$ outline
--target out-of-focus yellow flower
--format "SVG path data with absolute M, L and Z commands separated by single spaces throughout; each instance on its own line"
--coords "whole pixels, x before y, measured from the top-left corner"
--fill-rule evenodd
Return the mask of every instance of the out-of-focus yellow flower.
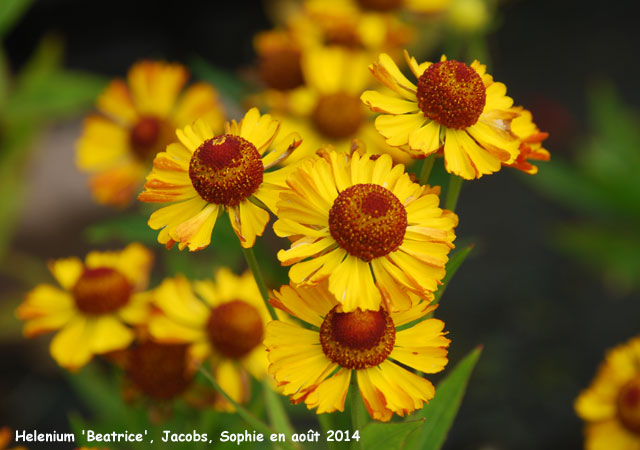
M 76 370 L 83 366 L 96 354 L 102 354 L 125 348 L 134 340 L 134 331 L 125 324 L 140 324 L 148 318 L 149 312 L 148 293 L 142 291 L 147 287 L 152 258 L 151 252 L 139 244 L 131 244 L 121 251 L 113 252 L 92 252 L 87 255 L 84 263 L 75 257 L 50 262 L 49 269 L 62 289 L 49 284 L 41 284 L 27 294 L 26 300 L 17 308 L 17 316 L 25 321 L 24 334 L 28 337 L 59 329 L 50 346 L 50 352 L 59 365 L 70 370 Z
M 86 119 L 83 133 L 77 144 L 76 164 L 81 170 L 91 173 L 90 187 L 95 200 L 101 203 L 125 207 L 134 197 L 142 183 L 154 156 L 175 139 L 175 129 L 191 123 L 200 117 L 206 116 L 209 124 L 215 131 L 221 131 L 224 121 L 224 113 L 216 91 L 211 86 L 204 83 L 197 83 L 181 92 L 188 78 L 187 69 L 181 65 L 147 61 L 141 61 L 130 68 L 127 82 L 121 79 L 113 80 L 96 101 L 100 115 L 92 115 Z
M 531 175 L 538 173 L 538 167 L 530 163 L 528 160 L 549 161 L 550 157 L 549 151 L 542 147 L 542 142 L 548 137 L 548 133 L 540 131 L 536 124 L 533 122 L 531 112 L 521 107 L 512 108 L 520 115 L 511 121 L 511 130 L 520 140 L 520 152 L 517 158 L 512 164 L 508 164 L 509 167 L 513 167 Z
M 338 151 L 347 152 L 351 150 L 354 138 L 366 144 L 366 152 L 376 154 L 390 153 L 396 160 L 405 161 L 410 160 L 405 153 L 386 144 L 383 139 L 376 131 L 370 114 L 358 98 L 363 90 L 371 86 L 371 78 L 367 70 L 368 58 L 365 53 L 347 50 L 337 47 L 329 47 L 306 51 L 302 60 L 305 86 L 290 92 L 288 96 L 288 114 L 273 113 L 282 123 L 282 133 L 297 131 L 304 139 L 302 146 L 284 163 L 291 164 L 313 155 L 320 147 L 331 145 Z
M 246 376 L 247 372 L 259 380 L 265 376 L 267 365 L 266 353 L 262 343 L 264 328 L 270 317 L 251 273 L 246 273 L 240 277 L 234 275 L 227 269 L 220 269 L 215 275 L 215 282 L 207 280 L 191 283 L 183 277 L 167 279 L 154 291 L 154 301 L 163 314 L 156 315 L 150 320 L 149 330 L 154 339 L 160 342 L 189 345 L 188 351 L 192 361 L 201 362 L 208 358 L 211 362 L 215 378 L 221 387 L 237 402 L 247 401 L 249 394 L 249 381 Z M 231 411 L 233 407 L 220 397 L 216 406 Z
M 301 57 L 302 51 L 301 46 L 295 39 L 293 33 L 283 30 L 271 30 L 257 33 L 254 39 L 254 45 L 258 58 L 258 73 L 262 81 L 268 88 L 280 91 L 286 91 L 300 86 L 304 83 L 301 66 Z
M 583 391 L 575 401 L 575 409 L 578 415 L 586 422 L 585 433 L 585 449 L 590 450 L 640 450 L 640 335 L 608 351 L 605 360 L 601 365 L 590 387 Z
M 253 246 L 257 236 L 261 236 L 269 220 L 269 213 L 255 202 L 260 202 L 274 212 L 280 186 L 284 185 L 287 169 L 283 169 L 269 172 L 265 171 L 286 159 L 301 142 L 299 135 L 293 132 L 282 135 L 277 139 L 280 123 L 267 114 L 261 116 L 257 108 L 248 111 L 240 123 L 226 123 L 226 133 L 218 136 L 204 119 L 176 131 L 180 142 L 170 144 L 165 151 L 158 154 L 154 160 L 152 172 L 148 175 L 145 190 L 138 198 L 144 202 L 174 203 L 153 212 L 148 223 L 151 228 L 159 230 L 158 241 L 169 248 L 177 242 L 181 251 L 186 247 L 191 251 L 199 250 L 209 245 L 213 228 L 220 213 L 227 210 L 231 224 L 243 247 L 248 248 Z
M 292 265 L 288 275 L 292 282 L 298 284 L 316 284 L 327 278 L 329 288 L 347 313 L 356 309 L 379 310 L 383 299 L 389 310 L 405 310 L 411 307 L 410 292 L 424 299 L 430 299 L 445 274 L 445 266 L 455 235 L 453 230 L 457 223 L 457 215 L 439 208 L 439 189 L 413 183 L 401 164 L 393 166 L 390 156 L 384 154 L 375 160 L 367 155 L 325 152 L 320 159 L 303 161 L 287 180 L 288 188 L 281 193 L 277 208 L 278 220 L 273 224 L 276 235 L 293 239 L 292 248 L 278 252 L 278 259 L 285 265 Z
M 382 113 L 375 121 L 376 128 L 385 137 L 388 144 L 400 147 L 417 157 L 424 157 L 443 149 L 446 170 L 466 179 L 474 179 L 500 170 L 502 164 L 512 164 L 518 156 L 520 141 L 511 130 L 510 122 L 519 115 L 512 107 L 513 100 L 507 96 L 505 84 L 493 81 L 492 76 L 486 73 L 486 67 L 475 60 L 470 66 L 444 57 L 437 63 L 426 62 L 418 64 L 416 60 L 405 53 L 412 72 L 418 80 L 417 86 L 406 78 L 388 55 L 382 54 L 370 68 L 375 77 L 396 94 L 390 95 L 376 91 L 366 91 L 361 98 L 373 111 Z
M 12 440 L 12 430 L 7 427 L 2 427 L 0 430 L 0 450 L 27 450 L 27 448 L 23 446 L 13 447 L 9 448 L 8 446 Z
M 444 323 L 436 319 L 426 319 L 414 326 L 401 331 L 396 328 L 423 317 L 435 308 L 424 302 L 416 303 L 411 309 L 402 313 L 389 313 L 385 310 L 344 312 L 328 289 L 326 282 L 312 287 L 286 286 L 273 293 L 272 304 L 314 327 L 310 329 L 293 322 L 272 321 L 267 326 L 265 341 L 270 362 L 269 371 L 275 378 L 283 394 L 288 395 L 293 403 L 304 401 L 310 409 L 317 408 L 317 414 L 342 411 L 352 375 L 356 376 L 361 395 L 372 419 L 389 421 L 394 413 L 402 416 L 420 408 L 434 396 L 435 390 L 431 382 L 403 368 L 399 364 L 427 373 L 439 373 L 447 364 L 447 348 L 450 342 L 444 335 Z
M 471 33 L 479 31 L 485 28 L 489 22 L 490 18 L 490 13 L 487 4 L 485 0 L 453 0 L 449 6 L 447 13 L 447 19 L 450 25 L 457 31 L 463 33 Z

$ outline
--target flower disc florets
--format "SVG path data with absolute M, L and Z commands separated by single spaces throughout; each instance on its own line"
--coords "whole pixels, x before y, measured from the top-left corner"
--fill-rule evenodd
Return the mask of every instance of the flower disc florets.
M 279 90 L 288 90 L 293 89 L 304 84 L 304 80 L 301 67 L 301 56 L 300 51 L 294 48 L 290 48 L 284 47 L 267 53 L 261 56 L 258 66 L 258 70 L 261 78 L 267 86 Z
M 633 433 L 640 435 L 640 374 L 635 377 L 622 386 L 618 395 L 617 402 L 617 414 L 620 421 L 627 429 Z
M 163 400 L 174 397 L 185 391 L 193 378 L 187 372 L 187 356 L 188 344 L 163 344 L 147 341 L 136 345 L 130 351 L 128 356 L 127 375 L 139 390 L 150 397 Z
M 230 358 L 240 358 L 246 355 L 262 342 L 263 332 L 264 332 L 262 319 L 257 309 L 253 306 L 241 300 L 234 300 L 215 307 L 211 313 L 207 325 L 207 330 L 210 341 L 217 351 Z
M 332 361 L 347 369 L 363 369 L 377 366 L 387 359 L 393 349 L 395 341 L 395 327 L 391 318 L 384 310 L 374 311 L 364 311 L 359 309 L 348 313 L 337 312 L 338 305 L 326 315 L 320 329 L 320 340 L 324 354 Z
M 153 156 L 164 149 L 164 147 L 169 139 L 167 127 L 164 121 L 156 117 L 150 116 L 142 116 L 131 129 L 129 136 L 130 144 L 134 154 L 141 160 L 147 161 L 153 158 Z
M 346 138 L 355 134 L 363 123 L 364 116 L 361 102 L 357 97 L 344 93 L 340 92 L 321 96 L 318 100 L 315 108 L 312 114 L 312 120 L 318 131 L 329 138 L 338 140 Z
M 259 153 L 253 144 L 241 137 L 233 135 L 221 135 L 206 141 L 196 149 L 191 159 L 189 167 L 189 175 L 194 188 L 203 199 L 211 203 L 229 206 L 235 206 L 255 192 L 259 187 L 263 180 L 264 167 Z
M 72 289 L 72 293 L 77 307 L 80 311 L 90 315 L 99 315 L 114 311 L 120 308 L 128 303 L 133 289 L 131 285 L 124 275 L 114 269 L 107 267 L 97 267 L 99 268 L 85 269 L 84 271 Z
M 482 113 L 486 102 L 486 91 L 481 76 L 471 67 L 458 61 L 450 60 L 430 65 L 418 79 L 417 93 L 418 105 L 426 117 L 444 126 L 455 129 L 464 129 L 475 124 Z
M 358 4 L 365 10 L 370 10 L 382 12 L 386 12 L 391 11 L 397 9 L 402 6 L 403 0 L 357 0 Z
M 376 258 L 384 256 L 395 250 L 402 244 L 407 226 L 407 214 L 405 208 L 400 201 L 392 192 L 377 184 L 357 184 L 342 191 L 335 200 L 329 212 L 329 227 L 330 233 L 337 243 L 350 254 L 368 262 Z

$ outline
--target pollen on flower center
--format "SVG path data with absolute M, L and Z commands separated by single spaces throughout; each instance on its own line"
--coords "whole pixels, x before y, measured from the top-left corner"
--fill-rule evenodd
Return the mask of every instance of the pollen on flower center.
M 368 262 L 376 258 L 384 256 L 396 250 L 402 244 L 407 226 L 407 213 L 399 199 L 391 192 L 382 186 L 374 184 L 357 184 L 342 191 L 335 200 L 329 212 L 329 232 L 341 248 L 345 249 L 348 253 Z
M 146 341 L 136 345 L 129 351 L 126 370 L 127 375 L 136 387 L 145 394 L 156 399 L 168 399 L 176 396 L 186 390 L 192 379 L 187 370 L 187 354 L 188 344 L 161 344 L 150 341 Z
M 347 138 L 354 135 L 357 132 L 364 120 L 363 107 L 361 101 L 355 96 L 341 92 L 322 96 L 318 100 L 315 108 L 312 113 L 312 120 L 317 130 L 328 138 L 337 140 Z
M 482 113 L 486 102 L 486 91 L 481 76 L 471 67 L 458 61 L 450 60 L 430 65 L 418 79 L 417 96 L 419 106 L 425 116 L 447 127 L 457 129 L 463 129 L 475 124 Z
M 85 269 L 84 271 L 72 289 L 72 293 L 77 307 L 80 311 L 90 315 L 95 315 L 104 314 L 118 309 L 127 304 L 129 301 L 133 288 L 125 276 L 116 270 L 108 267 L 97 267 L 99 268 Z
M 359 5 L 364 9 L 382 12 L 392 11 L 398 8 L 403 4 L 403 0 L 357 0 Z
M 220 204 L 228 206 L 235 206 L 255 192 L 259 187 L 263 180 L 264 167 L 259 153 L 253 144 L 241 137 L 233 135 L 221 135 L 206 141 L 197 148 L 191 159 L 189 169 L 189 175 L 194 188 L 203 199 L 211 203 Z
M 156 117 L 150 116 L 142 116 L 130 130 L 129 138 L 131 147 L 135 155 L 141 160 L 146 161 L 152 158 L 158 152 L 164 150 L 164 146 L 167 142 L 167 125 L 161 120 Z
M 621 423 L 630 431 L 637 434 L 640 434 L 640 374 L 635 377 L 622 386 L 618 395 L 617 402 L 617 415 Z
M 320 340 L 324 354 L 332 361 L 345 368 L 352 369 L 363 369 L 376 366 L 385 361 L 393 349 L 395 341 L 395 325 L 385 310 L 373 311 L 363 311 L 359 309 L 349 313 L 337 312 L 337 305 L 326 315 L 320 329 Z
M 230 358 L 242 358 L 262 342 L 263 332 L 263 323 L 259 312 L 255 307 L 241 300 L 234 300 L 215 307 L 212 311 L 207 324 L 207 331 L 210 341 L 217 351 Z

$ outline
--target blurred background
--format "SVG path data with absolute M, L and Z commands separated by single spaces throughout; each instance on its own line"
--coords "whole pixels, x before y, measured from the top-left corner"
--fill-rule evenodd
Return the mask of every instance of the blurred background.
M 451 361 L 457 361 L 479 343 L 485 347 L 445 449 L 582 449 L 582 425 L 571 407 L 579 391 L 587 386 L 607 349 L 640 333 L 640 129 L 637 115 L 640 105 L 637 19 L 622 2 L 501 1 L 487 38 L 493 76 L 508 86 L 508 95 L 531 110 L 540 129 L 551 134 L 544 146 L 552 152 L 551 163 L 539 163 L 540 173 L 534 177 L 508 169 L 463 186 L 457 213 L 462 217 L 457 233 L 461 243 L 475 243 L 474 251 L 455 276 L 436 314 L 446 322 L 452 340 Z M 260 2 L 197 2 L 42 0 L 32 2 L 12 25 L 0 22 L 3 58 L 0 88 L 0 138 L 1 142 L 0 217 L 0 424 L 20 429 L 68 431 L 68 412 L 89 410 L 71 388 L 67 376 L 48 355 L 49 336 L 26 341 L 13 311 L 29 288 L 48 277 L 44 261 L 70 255 L 84 255 L 89 249 L 114 247 L 94 225 L 114 217 L 114 209 L 94 204 L 86 187 L 87 178 L 74 167 L 74 146 L 97 93 L 110 77 L 123 76 L 131 64 L 145 57 L 193 64 L 198 60 L 231 71 L 242 71 L 255 62 L 252 40 L 255 32 L 272 27 L 267 10 Z M 432 61 L 443 51 L 439 46 L 429 55 Z

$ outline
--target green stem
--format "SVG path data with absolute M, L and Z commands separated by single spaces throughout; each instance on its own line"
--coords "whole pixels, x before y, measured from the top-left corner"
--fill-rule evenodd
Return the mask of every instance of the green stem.
M 449 183 L 446 194 L 445 205 L 445 209 L 452 211 L 455 211 L 459 196 L 463 180 L 462 178 L 454 174 L 450 175 Z
M 263 422 L 245 408 L 232 399 L 220 386 L 210 372 L 201 365 L 197 364 L 198 370 L 210 381 L 213 386 L 227 401 L 233 405 L 239 415 L 247 422 L 255 428 L 255 430 L 260 432 L 265 435 L 265 439 L 269 439 L 269 436 L 275 432 L 270 426 Z M 286 442 L 281 442 L 277 445 L 289 450 L 299 450 L 292 445 Z
M 248 265 L 251 270 L 262 297 L 265 303 L 270 315 L 273 321 L 278 319 L 275 310 L 269 301 L 269 293 L 253 250 L 253 248 L 243 248 L 242 250 Z
M 435 159 L 435 154 L 432 154 L 424 159 L 418 179 L 419 184 L 423 185 L 426 184 L 429 179 L 432 170 L 434 165 Z
M 356 373 L 354 370 L 350 382 L 350 403 L 352 426 L 352 433 L 358 430 L 360 435 L 366 424 L 366 418 L 363 406 L 364 406 L 360 396 Z M 352 449 L 363 449 L 359 439 L 358 441 L 352 440 Z

